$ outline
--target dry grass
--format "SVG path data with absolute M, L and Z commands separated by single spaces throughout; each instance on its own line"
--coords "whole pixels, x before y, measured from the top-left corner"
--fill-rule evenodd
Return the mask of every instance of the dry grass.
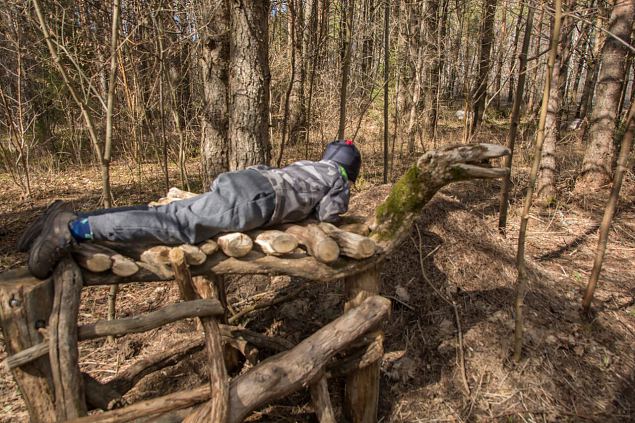
M 386 261 L 382 274 L 384 294 L 395 299 L 391 321 L 386 325 L 386 355 L 382 367 L 381 422 L 546 421 L 626 422 L 635 420 L 635 294 L 631 262 L 635 262 L 635 182 L 629 173 L 611 234 L 594 308 L 596 313 L 592 322 L 582 321 L 577 313 L 597 242 L 597 223 L 601 219 L 606 191 L 582 199 L 569 194 L 580 157 L 580 146 L 573 139 L 561 145 L 559 203 L 549 210 L 533 210 L 528 239 L 528 262 L 532 276 L 530 291 L 525 300 L 527 327 L 523 362 L 515 365 L 510 358 L 513 327 L 512 307 L 515 278 L 515 246 L 528 154 L 521 149 L 517 159 L 507 239 L 496 232 L 498 182 L 456 184 L 443 190 L 425 209 L 417 224 L 423 236 L 424 271 L 439 292 L 456 303 L 463 332 L 465 367 L 470 394 L 464 390 L 457 359 L 456 325 L 453 309 L 425 284 L 419 262 L 417 231 Z M 52 198 L 73 199 L 82 208 L 94 208 L 99 202 L 99 187 L 95 169 L 37 176 L 38 194 L 31 202 L 17 201 L 18 193 L 2 178 L 5 188 L 0 197 L 3 227 L 0 260 L 0 270 L 24 263 L 25 256 L 12 252 L 13 242 L 29 220 Z M 251 315 L 243 323 L 249 327 L 297 341 L 339 315 L 344 300 L 340 283 L 310 284 L 301 298 Z M 185 321 L 143 334 L 128 336 L 108 345 L 97 340 L 80 344 L 82 369 L 105 381 L 134 360 L 192 336 L 194 321 Z M 148 398 L 205 382 L 200 356 L 196 355 L 176 366 L 147 378 L 127 396 L 132 400 Z M 169 283 L 125 285 L 119 297 L 118 312 L 121 317 L 146 312 L 178 299 L 177 289 Z M 128 168 L 117 164 L 112 171 L 116 197 L 122 205 L 154 199 L 164 191 L 154 166 L 146 167 L 143 184 L 135 184 Z M 300 393 L 255 413 L 249 421 L 314 422 L 306 393 Z M 278 289 L 300 281 L 241 277 L 229 281 L 230 301 L 237 303 L 265 290 Z M 12 378 L 4 371 L 0 377 L 0 421 L 26 421 L 27 415 Z M 105 316 L 107 288 L 91 288 L 84 290 L 80 320 L 91 321 Z M 362 188 L 372 188 L 380 182 L 381 164 L 378 145 L 366 145 Z M 341 416 L 342 383 L 338 381 L 331 383 L 332 398 Z M 479 141 L 502 138 L 495 128 L 480 132 Z M 394 174 L 400 174 L 410 161 L 405 158 L 394 162 Z M 456 138 L 457 130 L 442 129 L 443 138 Z M 375 134 L 367 134 L 368 139 L 381 139 Z

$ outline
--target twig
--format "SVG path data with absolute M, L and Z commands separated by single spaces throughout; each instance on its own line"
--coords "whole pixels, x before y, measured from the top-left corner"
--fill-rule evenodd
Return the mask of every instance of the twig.
M 412 311 L 415 311 L 415 308 L 412 306 L 404 302 L 398 298 L 394 296 L 384 294 L 383 296 L 399 303 Z
M 426 274 L 424 264 L 425 258 L 427 258 L 439 248 L 438 246 L 424 258 L 422 251 L 422 237 L 418 225 L 414 224 L 418 235 L 418 250 L 420 261 L 420 265 L 422 277 L 439 298 L 445 302 L 453 308 L 457 329 L 458 346 L 457 351 L 462 380 L 466 392 L 468 396 L 471 396 L 471 391 L 467 380 L 464 356 L 463 347 L 462 329 L 458 312 L 458 309 L 454 301 L 445 297 L 432 283 Z

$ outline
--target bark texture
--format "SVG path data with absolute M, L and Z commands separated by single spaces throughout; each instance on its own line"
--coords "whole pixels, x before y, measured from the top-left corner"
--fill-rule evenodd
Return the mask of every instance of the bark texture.
M 231 89 L 229 101 L 229 120 L 228 137 L 230 145 L 229 160 L 229 170 L 235 170 L 258 164 L 268 164 L 270 159 L 268 108 L 270 75 L 268 61 L 268 23 L 269 1 L 247 2 L 230 0 L 230 33 L 229 82 Z
M 200 39 L 199 65 L 202 73 L 204 94 L 204 102 L 201 126 L 201 152 L 205 179 L 207 185 L 219 174 L 229 169 L 228 162 L 228 144 L 227 140 L 228 122 L 228 103 L 229 27 L 229 15 L 228 2 L 224 0 L 218 1 L 207 0 L 204 6 L 199 29 Z
M 481 37 L 480 50 L 479 67 L 477 84 L 473 92 L 473 119 L 471 129 L 472 134 L 480 124 L 482 119 L 482 114 L 484 110 L 487 92 L 487 86 L 488 76 L 491 65 L 490 55 L 491 49 L 494 39 L 494 21 L 496 10 L 497 0 L 484 0 L 484 18 Z
M 598 77 L 594 107 L 591 114 L 588 146 L 585 152 L 583 163 L 582 173 L 576 184 L 576 191 L 581 192 L 590 192 L 610 182 L 612 175 L 612 168 L 615 152 L 613 140 L 617 110 L 620 97 L 622 84 L 625 74 L 625 65 L 624 58 L 627 53 L 626 47 L 619 41 L 609 34 L 602 50 L 601 67 Z M 615 5 L 612 11 L 609 24 L 609 32 L 630 44 L 632 27 L 635 14 L 635 0 L 619 0 Z

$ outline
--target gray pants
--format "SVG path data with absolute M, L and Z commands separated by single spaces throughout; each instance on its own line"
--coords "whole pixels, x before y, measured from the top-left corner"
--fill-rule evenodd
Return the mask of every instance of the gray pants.
M 240 171 L 221 174 L 216 180 L 211 191 L 189 199 L 177 201 L 157 207 L 139 206 L 114 209 L 105 209 L 78 215 L 88 219 L 95 241 L 109 241 L 172 245 L 186 243 L 192 244 L 201 242 L 221 232 L 245 231 L 264 226 L 269 222 L 275 208 L 276 201 L 274 189 L 268 179 L 255 170 L 248 169 Z

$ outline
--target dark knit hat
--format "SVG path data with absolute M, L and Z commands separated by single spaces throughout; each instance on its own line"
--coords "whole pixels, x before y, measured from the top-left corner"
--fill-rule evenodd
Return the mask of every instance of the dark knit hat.
M 361 154 L 354 144 L 352 140 L 337 140 L 328 144 L 326 148 L 322 160 L 331 160 L 336 162 L 343 167 L 347 174 L 349 180 L 355 182 L 358 176 L 361 165 Z

